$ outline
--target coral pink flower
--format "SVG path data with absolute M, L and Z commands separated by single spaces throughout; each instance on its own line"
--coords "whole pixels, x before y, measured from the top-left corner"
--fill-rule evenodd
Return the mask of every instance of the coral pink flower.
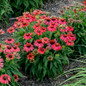
M 4 63 L 3 57 L 2 59 L 0 55 L 0 71 L 3 66 L 3 61 Z
M 70 33 L 68 35 L 68 39 L 72 40 L 73 41 L 77 40 L 76 39 L 74 34 Z
M 54 40 L 50 40 L 48 44 L 48 46 L 49 46 L 53 47 L 51 46 L 57 42 Z
M 45 27 L 41 27 L 41 31 L 44 32 L 46 32 L 46 28 Z
M 69 26 L 66 28 L 68 31 L 73 31 L 75 29 L 73 27 Z
M 45 25 L 49 25 L 51 22 L 50 16 L 49 18 L 48 16 L 45 20 Z
M 46 19 L 47 17 L 47 15 L 43 15 L 39 17 L 42 19 Z
M 13 76 L 15 80 L 16 83 L 19 79 L 18 75 L 13 75 Z
M 30 24 L 26 21 L 23 21 L 22 23 L 22 27 L 26 27 Z
M 38 50 L 38 51 L 40 54 L 44 54 L 46 50 L 45 48 L 40 47 Z
M 57 22 L 57 18 L 53 17 L 51 18 L 51 22 L 57 23 L 55 22 Z
M 73 46 L 74 44 L 74 42 L 70 40 L 69 40 L 65 43 L 69 46 Z
M 0 52 L 2 52 L 1 46 L 1 42 L 0 45 Z
M 35 16 L 30 16 L 30 20 L 31 22 L 36 21 L 36 20 Z
M 25 33 L 23 37 L 25 37 L 23 38 L 27 40 L 33 38 L 31 37 L 32 33 Z
M 63 18 L 59 20 L 59 24 L 66 24 L 65 18 L 64 20 Z
M 8 38 L 4 41 L 9 44 L 10 44 L 14 43 L 14 39 L 12 38 Z
M 45 45 L 41 42 L 43 41 L 39 39 L 37 39 L 34 43 L 35 46 L 39 47 L 43 47 Z
M 65 42 L 69 41 L 68 40 L 68 35 L 66 34 L 61 34 L 60 39 L 64 41 Z
M 20 22 L 16 21 L 13 26 L 15 28 L 22 28 L 23 24 L 22 26 L 22 22 Z
M 27 52 L 32 51 L 34 48 L 32 44 L 27 42 L 25 46 L 24 44 L 23 50 Z
M 38 10 L 34 10 L 33 13 L 35 15 L 39 15 L 44 13 L 42 11 L 37 9 Z
M 59 49 L 60 51 L 62 47 L 61 46 L 59 43 L 56 43 L 52 45 L 52 49 L 55 50 L 59 51 Z
M 83 3 L 83 5 L 86 5 L 86 0 L 84 0 Z
M 73 9 L 74 13 L 76 13 L 78 11 L 75 9 Z
M 42 30 L 39 28 L 35 29 L 34 32 L 38 35 L 42 35 Z
M 24 12 L 23 14 L 24 18 L 25 16 L 26 18 L 31 16 L 32 15 L 28 12 Z
M 12 50 L 14 50 L 12 46 L 8 45 L 6 45 L 6 47 L 4 51 L 4 53 L 10 53 L 14 51 Z
M 50 26 L 53 26 L 57 28 L 58 26 L 58 24 L 54 22 L 50 23 Z
M 35 29 L 42 27 L 37 23 L 32 27 Z
M 14 27 L 11 27 L 7 29 L 7 32 L 11 34 L 14 32 L 15 32 L 15 31 Z
M 6 74 L 2 75 L 0 77 L 0 82 L 3 84 L 9 84 L 9 83 L 11 80 L 10 76 Z
M 43 39 L 42 37 L 42 42 L 45 44 L 49 43 L 49 38 L 45 37 Z
M 27 55 L 27 59 L 31 59 L 30 60 L 34 59 L 34 57 L 33 53 L 29 53 L 31 54 Z
M 7 58 L 10 60 L 13 60 L 14 58 L 13 54 L 7 54 L 6 57 Z
M 49 31 L 53 32 L 57 30 L 55 26 L 53 25 L 51 25 L 47 27 L 48 31 Z
M 21 49 L 17 46 L 13 46 L 13 51 L 15 52 L 19 52 L 20 50 Z
M 22 22 L 23 16 L 20 16 L 16 18 L 19 22 Z
M 0 34 L 4 34 L 5 33 L 1 28 L 0 30 Z
M 19 46 L 20 44 L 15 42 L 14 44 L 15 46 Z

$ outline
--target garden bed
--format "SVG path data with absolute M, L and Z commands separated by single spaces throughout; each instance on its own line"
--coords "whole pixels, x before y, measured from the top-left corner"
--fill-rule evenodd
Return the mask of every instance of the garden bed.
M 57 86 L 55 85 L 60 86 L 60 83 L 71 76 L 73 75 L 65 75 L 58 78 L 57 76 L 57 79 L 53 79 L 51 78 L 49 79 L 45 78 L 43 82 L 38 81 L 34 78 L 33 80 L 28 78 L 24 73 L 25 76 L 24 77 L 19 79 L 19 82 L 20 86 Z M 68 2 L 65 0 L 64 1 L 63 3 L 62 0 L 57 2 L 56 1 L 54 2 L 55 1 L 48 3 L 50 4 L 46 4 L 43 10 L 51 12 L 52 15 L 59 15 L 58 10 L 59 9 L 63 6 L 70 4 L 71 4 L 72 1 L 73 0 L 70 0 L 71 2 Z M 13 25 L 14 21 L 15 21 L 17 20 L 13 19 L 9 21 L 11 22 L 10 23 L 9 26 L 5 24 L 2 24 L 1 27 L 4 31 L 5 30 L 6 33 L 4 35 L 0 35 L 0 41 L 4 41 L 6 38 L 10 36 L 11 35 L 6 32 L 7 28 Z M 74 60 L 70 60 L 70 64 L 65 67 L 64 66 L 64 71 L 77 67 L 85 66 L 84 65 L 84 64 L 79 62 L 75 60 L 74 62 Z M 52 2 L 52 6 L 51 4 Z M 51 7 L 53 8 L 50 8 Z M 47 9 L 48 8 L 50 9 Z

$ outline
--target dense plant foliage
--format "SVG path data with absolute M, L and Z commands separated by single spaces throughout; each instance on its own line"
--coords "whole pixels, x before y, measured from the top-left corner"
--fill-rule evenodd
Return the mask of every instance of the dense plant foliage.
M 19 67 L 17 63 L 17 62 L 20 57 L 18 53 L 20 50 L 16 45 L 9 45 L 12 44 L 14 41 L 14 39 L 9 38 L 4 41 L 8 44 L 4 44 L 0 43 L 0 86 L 18 86 L 17 80 L 18 81 L 20 75 L 22 78 L 22 75 L 19 71 L 19 69 L 18 71 Z M 1 28 L 0 30 L 0 34 L 4 34 L 4 32 Z
M 24 12 L 22 16 L 17 17 L 18 21 L 15 22 L 13 26 L 13 27 L 8 28 L 7 32 L 12 33 L 13 33 L 13 38 L 15 38 L 15 41 L 18 45 L 19 43 L 20 50 L 20 54 L 22 58 L 21 58 L 19 62 L 22 66 L 26 73 L 27 75 L 28 73 L 30 77 L 35 77 L 39 80 L 43 80 L 43 79 L 45 76 L 50 77 L 55 77 L 57 76 L 57 72 L 60 73 L 62 73 L 62 65 L 68 64 L 69 61 L 67 56 L 71 53 L 72 53 L 72 49 L 68 46 L 71 46 L 71 48 L 74 44 L 75 38 L 76 40 L 75 35 L 72 31 L 74 30 L 74 28 L 70 26 L 67 26 L 66 23 L 65 19 L 61 18 L 57 18 L 53 17 L 51 18 L 43 13 L 43 12 L 39 10 L 36 10 L 31 13 L 31 14 L 28 12 Z M 14 30 L 17 29 L 16 31 Z M 66 31 L 63 31 L 64 30 Z
M 83 4 L 77 3 L 75 4 L 77 5 L 71 5 L 67 7 L 63 7 L 65 8 L 62 10 L 60 10 L 60 12 L 62 15 L 62 17 L 64 17 L 68 23 L 68 25 L 72 25 L 70 26 L 74 27 L 74 34 L 76 34 L 76 38 L 77 40 L 75 42 L 74 48 L 75 52 L 74 50 L 74 56 L 75 54 L 79 56 L 80 55 L 86 54 L 86 5 L 85 7 L 86 1 L 84 1 Z
M 13 12 L 9 2 L 9 0 L 0 0 L 0 22 L 3 21 L 5 21 L 7 24 L 7 18 L 9 18 L 9 17 L 12 13 Z

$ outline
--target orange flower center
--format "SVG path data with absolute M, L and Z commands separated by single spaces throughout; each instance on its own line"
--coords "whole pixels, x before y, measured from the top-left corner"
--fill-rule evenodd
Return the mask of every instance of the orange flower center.
M 39 43 L 43 42 L 41 40 L 37 40 L 38 44 Z
M 54 44 L 56 42 L 54 40 L 50 40 L 50 44 Z
M 29 48 L 30 46 L 31 48 L 31 44 L 29 43 L 25 45 Z

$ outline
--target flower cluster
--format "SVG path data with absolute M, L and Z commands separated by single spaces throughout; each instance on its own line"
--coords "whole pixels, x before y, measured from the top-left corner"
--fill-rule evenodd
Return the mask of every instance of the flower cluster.
M 0 44 L 0 85 L 6 84 L 6 86 L 9 84 L 11 85 L 14 84 L 14 86 L 18 85 L 17 84 L 18 78 L 18 76 L 22 76 L 22 75 L 18 70 L 19 67 L 18 66 L 16 63 L 17 63 L 17 61 L 20 57 L 18 53 L 20 50 L 20 48 L 16 45 L 12 43 L 14 43 L 14 39 L 10 38 L 8 38 L 4 41 L 8 44 Z
M 7 32 L 8 31 L 10 33 L 14 32 L 13 36 L 14 38 L 14 39 L 6 39 L 5 42 L 8 43 L 13 43 L 15 39 L 15 42 L 19 43 L 20 51 L 21 59 L 23 59 L 19 62 L 24 63 L 20 65 L 23 65 L 25 62 L 25 69 L 26 73 L 28 69 L 28 71 L 31 71 L 27 73 L 29 74 L 30 73 L 31 77 L 34 76 L 35 76 L 40 79 L 43 79 L 46 75 L 47 77 L 48 73 L 49 72 L 49 76 L 55 76 L 56 76 L 57 72 L 61 73 L 62 72 L 59 68 L 57 71 L 57 69 L 59 66 L 58 64 L 60 64 L 60 66 L 64 63 L 67 63 L 68 61 L 63 59 L 67 57 L 68 51 L 66 54 L 64 50 L 68 48 L 70 47 L 68 46 L 73 46 L 76 38 L 75 39 L 75 34 L 73 34 L 74 28 L 71 26 L 67 26 L 67 23 L 65 19 L 64 18 L 52 17 L 48 17 L 50 16 L 43 14 L 45 13 L 40 10 L 36 10 L 31 13 L 27 12 L 24 12 L 22 16 L 17 17 L 18 22 L 17 20 L 14 24 L 13 27 L 8 28 Z M 55 74 L 53 71 L 50 71 L 51 70 L 55 70 Z M 41 76 L 38 74 L 42 73 Z M 56 65 L 54 68 L 53 65 Z M 41 72 L 43 69 L 43 73 Z M 58 62 L 59 59 L 60 63 Z M 34 71 L 37 70 L 37 72 Z M 7 41 L 9 40 L 10 42 Z M 62 60 L 63 62 L 60 61 Z M 50 70 L 48 71 L 45 70 Z M 16 30 L 17 28 L 17 32 Z M 64 46 L 66 47 L 63 47 Z M 21 62 L 22 61 L 24 62 Z M 36 68 L 38 69 L 35 69 Z M 52 72 L 52 75 L 51 74 Z
M 70 27 L 69 27 L 65 29 L 63 29 L 65 30 L 61 29 L 61 32 L 67 32 L 68 30 L 68 28 L 70 28 L 70 31 L 73 31 L 74 34 L 76 34 L 76 38 L 77 40 L 75 42 L 74 50 L 74 54 L 73 55 L 77 54 L 77 55 L 81 54 L 79 55 L 84 54 L 86 54 L 85 50 L 86 51 L 85 45 L 86 45 L 85 41 L 86 43 L 85 31 L 86 33 L 86 0 L 84 0 L 83 4 L 82 4 L 78 2 L 77 2 L 73 5 L 68 5 L 70 6 L 63 7 L 63 9 L 59 11 L 62 15 L 62 17 L 66 19 L 67 23 L 68 26 L 72 25 L 70 26 L 74 27 L 74 29 Z M 66 42 L 67 45 L 73 45 L 74 43 L 73 42 L 69 43 Z M 64 39 L 64 37 L 62 34 L 61 39 L 66 41 L 68 40 Z M 73 40 L 75 40 L 75 39 L 74 35 L 71 34 L 72 37 L 73 35 Z M 68 37 L 70 34 L 69 32 L 68 36 L 66 35 L 64 36 Z M 69 39 L 71 39 L 70 36 Z

